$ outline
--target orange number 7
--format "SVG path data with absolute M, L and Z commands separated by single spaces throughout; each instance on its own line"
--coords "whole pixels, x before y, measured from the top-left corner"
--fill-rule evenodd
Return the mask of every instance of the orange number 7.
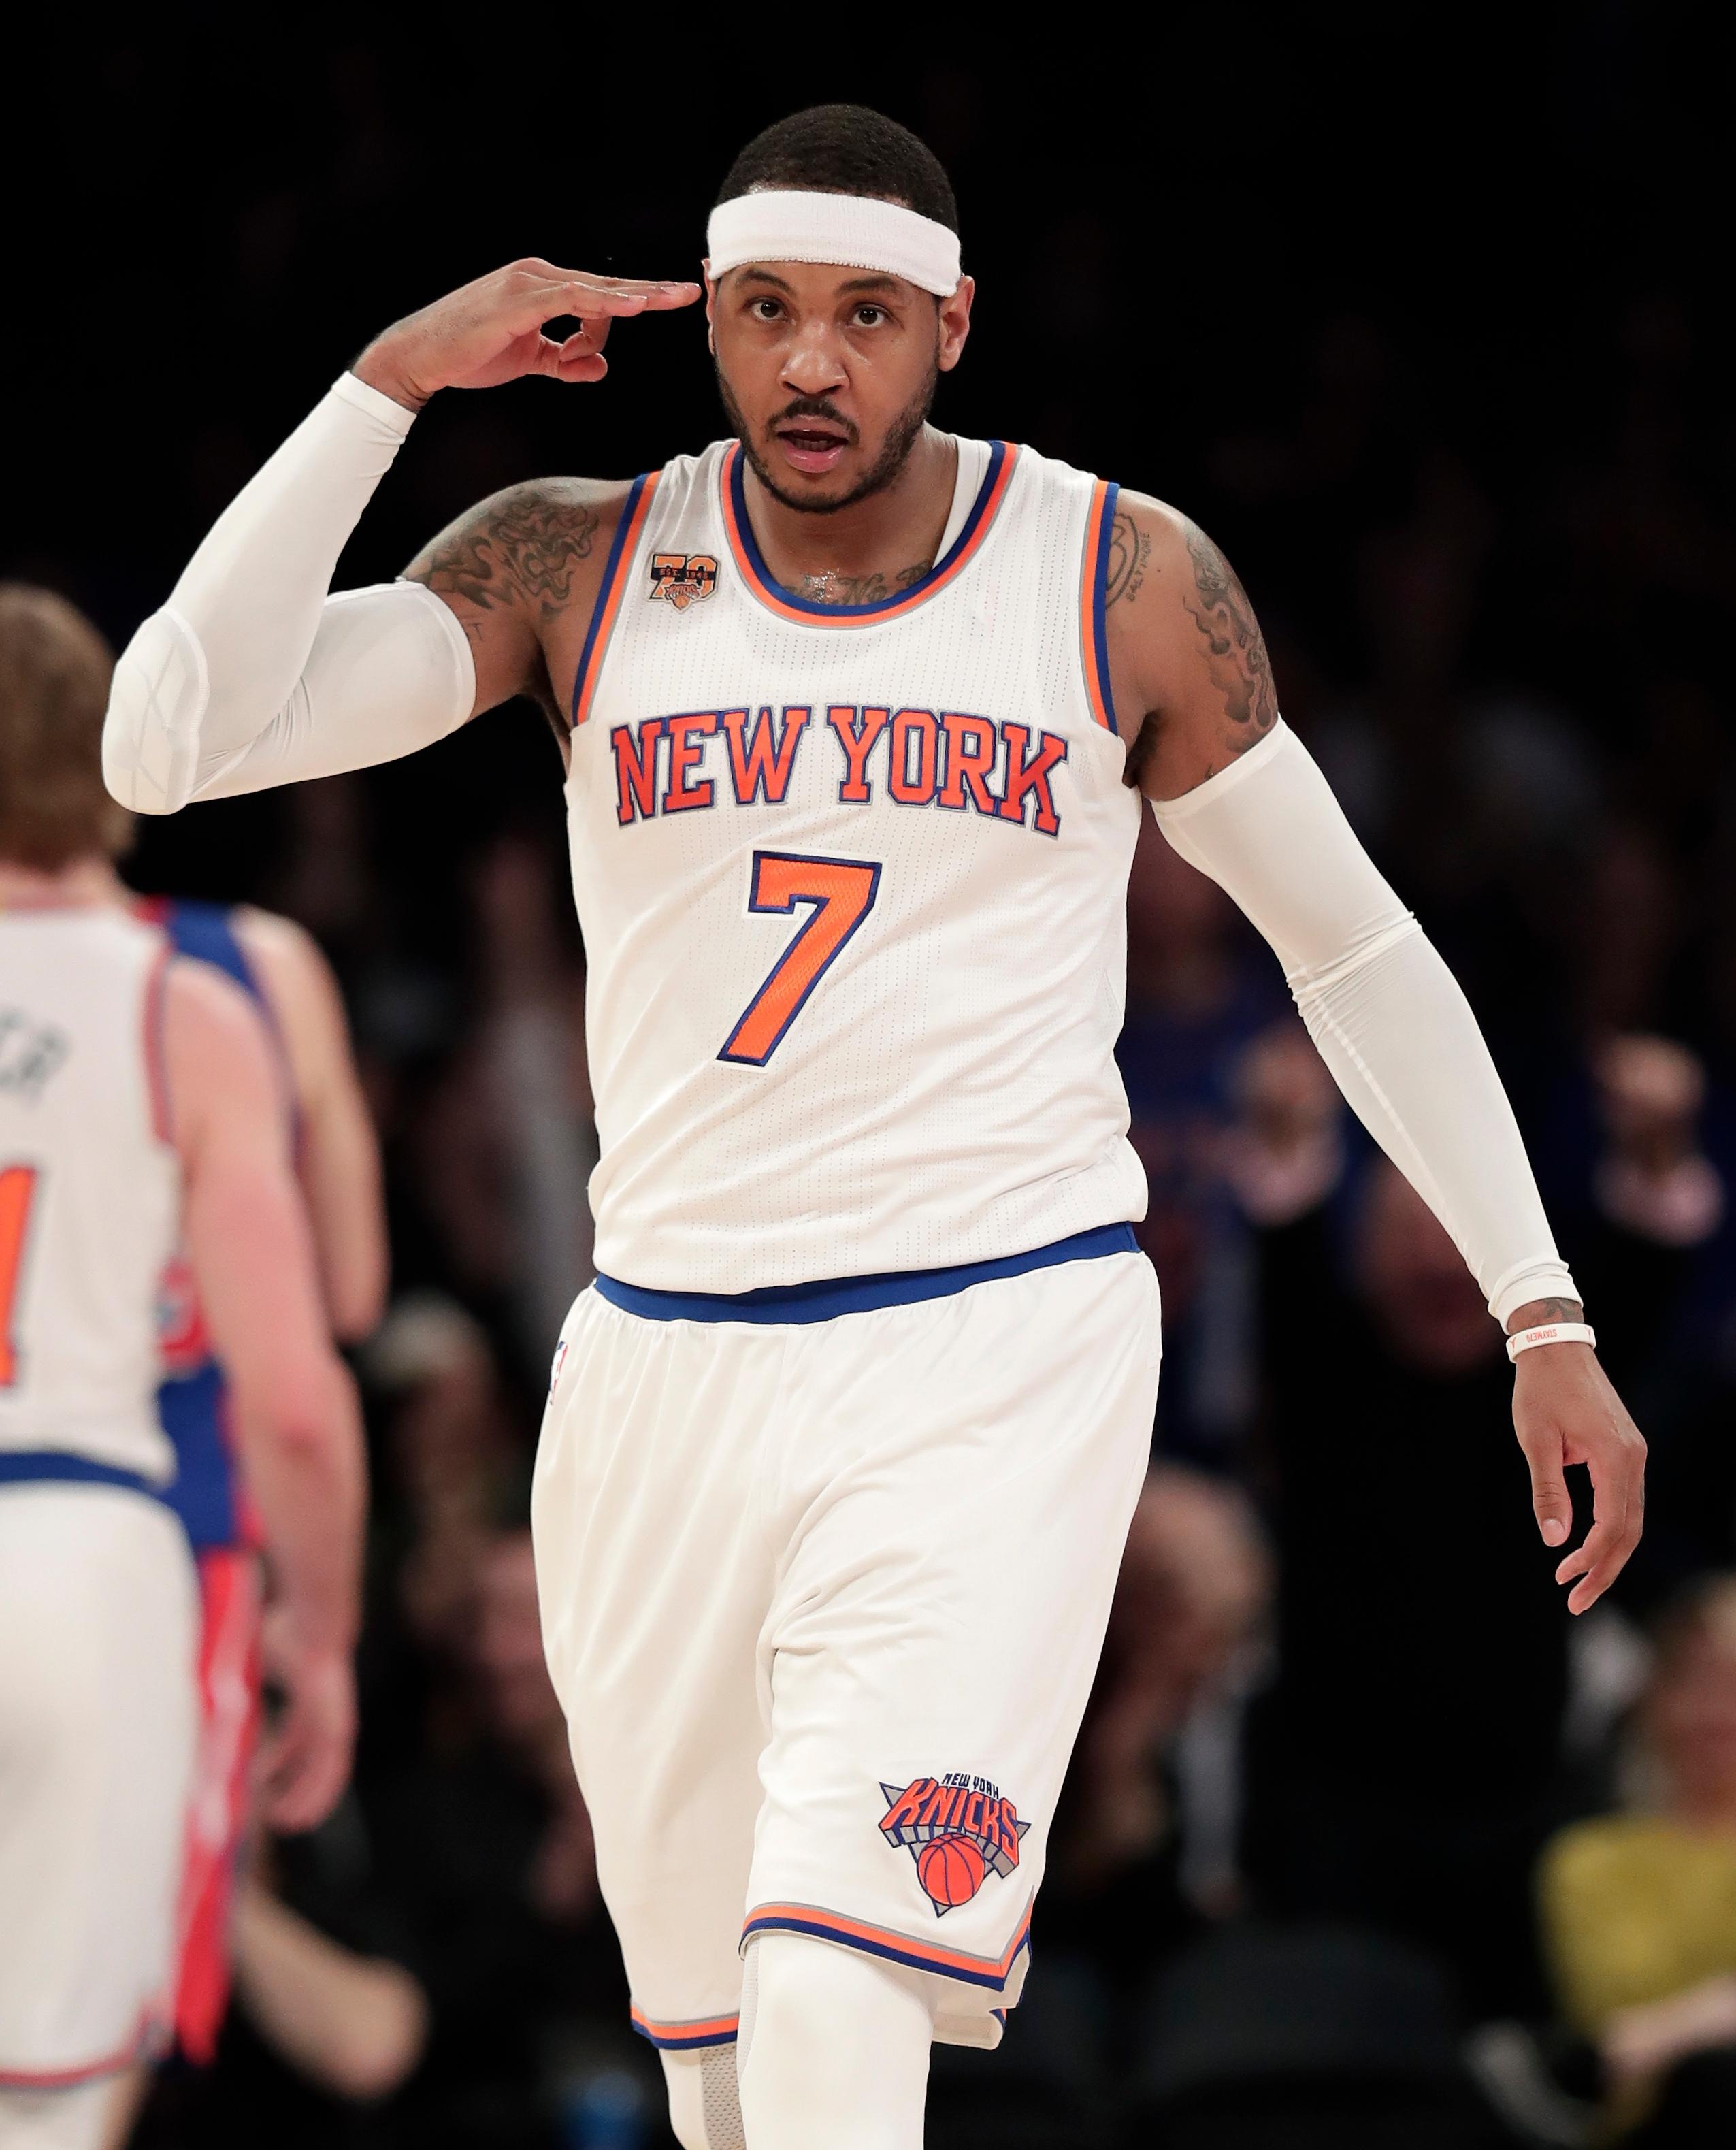
M 881 872 L 879 863 L 756 850 L 753 858 L 749 906 L 751 911 L 791 914 L 799 902 L 816 906 L 741 1016 L 718 1057 L 742 1065 L 765 1066 L 822 976 L 865 918 L 876 900 Z
M 0 1390 L 13 1385 L 18 1374 L 18 1355 L 12 1329 L 16 1296 L 21 1276 L 28 1217 L 38 1179 L 35 1168 L 13 1165 L 0 1170 Z

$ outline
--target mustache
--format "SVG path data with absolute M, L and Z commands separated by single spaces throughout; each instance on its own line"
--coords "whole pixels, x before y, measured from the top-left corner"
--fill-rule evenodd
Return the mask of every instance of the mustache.
M 774 432 L 778 426 L 805 418 L 822 420 L 843 430 L 850 446 L 859 445 L 858 429 L 826 399 L 820 397 L 798 397 L 768 422 L 768 432 Z

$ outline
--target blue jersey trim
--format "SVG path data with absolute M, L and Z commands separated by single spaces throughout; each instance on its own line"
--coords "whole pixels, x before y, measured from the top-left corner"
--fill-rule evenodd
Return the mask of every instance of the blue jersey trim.
M 729 476 L 732 505 L 738 529 L 752 573 L 780 604 L 822 620 L 836 621 L 871 618 L 893 610 L 905 610 L 951 572 L 954 563 L 974 543 L 1007 452 L 1007 443 L 998 440 L 991 442 L 988 466 L 959 534 L 944 555 L 916 583 L 879 598 L 853 605 L 830 605 L 805 598 L 780 585 L 765 562 L 748 513 L 744 487 L 745 455 L 736 453 Z
M 159 1503 L 163 1489 L 140 1474 L 70 1451 L 0 1451 L 0 1484 L 38 1483 L 97 1484 L 136 1491 Z
M 738 1295 L 673 1292 L 638 1287 L 599 1274 L 593 1284 L 599 1295 L 623 1310 L 649 1320 L 746 1323 L 766 1325 L 817 1323 L 849 1314 L 944 1298 L 979 1283 L 1021 1275 L 1050 1266 L 1139 1250 L 1132 1225 L 1125 1223 L 1094 1228 L 1025 1253 L 982 1262 L 767 1288 Z
M 269 1009 L 255 976 L 234 930 L 232 910 L 226 906 L 183 899 L 170 899 L 163 906 L 162 925 L 177 953 L 213 965 L 241 987 L 270 1020 Z
M 862 1934 L 820 1916 L 810 1920 L 785 1911 L 749 1918 L 743 1929 L 742 1946 L 754 1936 L 761 1932 L 785 1931 L 809 1936 L 911 1968 L 992 1991 L 1003 1991 L 1019 1955 L 1032 1949 L 1028 1930 L 1020 1937 L 1004 1970 L 940 1960 L 917 1946 L 901 1947 L 894 1936 Z M 1000 2016 L 1004 2028 L 1006 2011 L 991 2010 Z
M 633 479 L 615 527 L 603 577 L 590 618 L 575 675 L 569 717 L 569 730 L 578 727 L 579 705 L 601 628 L 621 568 L 629 532 L 633 529 L 635 512 L 651 473 L 644 473 Z
M 231 1448 L 225 1416 L 227 1382 L 217 1361 L 208 1358 L 203 1365 L 172 1374 L 160 1384 L 156 1397 L 159 1420 L 176 1452 L 176 1476 L 158 1495 L 179 1519 L 195 1552 L 244 1545 L 238 1465 Z M 289 1087 L 287 1051 L 269 1002 L 235 931 L 234 907 L 184 899 L 164 899 L 155 906 L 159 921 L 178 954 L 211 965 L 246 992 L 272 1037 Z M 291 1128 L 299 1134 L 299 1115 L 291 1105 Z
M 1093 657 L 1110 731 L 1118 738 L 1121 736 L 1113 696 L 1106 624 L 1106 605 L 1110 553 L 1110 541 L 1120 487 L 1113 482 L 1107 483 L 1100 515 L 1098 554 L 1092 598 Z
M 157 1390 L 157 1414 L 176 1451 L 178 1473 L 160 1496 L 180 1519 L 195 1550 L 238 1546 L 246 1542 L 239 1511 L 239 1474 L 226 1421 L 227 1380 L 216 1360 L 207 1360 L 201 1367 L 164 1380 Z
M 654 2030 L 636 2015 L 630 2019 L 630 2029 L 659 2051 L 683 2052 L 700 2050 L 737 2042 L 739 2034 L 738 2028 L 690 2033 L 666 2033 Z

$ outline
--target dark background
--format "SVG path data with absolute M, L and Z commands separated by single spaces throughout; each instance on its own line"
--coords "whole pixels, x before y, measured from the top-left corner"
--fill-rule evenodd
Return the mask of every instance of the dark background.
M 1234 559 L 1267 628 L 1285 712 L 1325 764 L 1361 833 L 1462 976 L 1521 1109 L 1570 1259 L 1611 1284 L 1592 1310 L 1658 1451 L 1661 1518 L 1617 1615 L 1629 1638 L 1683 1582 L 1731 1562 L 1736 1507 L 1727 1453 L 1736 1276 L 1723 1222 L 1669 1244 L 1600 1208 L 1600 1170 L 1623 1154 L 1597 1057 L 1612 1038 L 1655 1032 L 1687 1047 L 1707 1087 L 1671 1152 L 1726 1180 L 1736 1147 L 1736 896 L 1728 646 L 1736 602 L 1736 438 L 1727 206 L 1736 30 L 1728 13 L 1602 3 L 1582 7 L 1159 10 L 1111 16 L 812 17 L 639 7 L 596 27 L 583 11 L 421 9 L 383 17 L 189 10 L 98 33 L 49 20 L 10 73 L 4 572 L 64 589 L 123 643 L 227 500 L 370 337 L 397 315 L 522 252 L 633 276 L 696 274 L 708 203 L 739 144 L 796 106 L 848 96 L 914 126 L 952 172 L 977 301 L 969 353 L 936 406 L 945 426 L 1015 438 L 1184 507 Z M 1569 1753 L 1573 1669 L 1503 1426 L 1502 1367 L 1446 1377 L 1374 1335 L 1350 1251 L 1365 1158 L 1352 1139 L 1319 1212 L 1272 1228 L 1237 1205 L 1222 1145 L 1247 1133 L 1243 1055 L 1284 1012 L 1276 972 L 1229 916 L 1144 859 L 1123 1060 L 1155 1198 L 1148 1231 L 1171 1315 L 1158 1456 L 1237 1504 L 1276 1572 L 1204 1683 L 1233 1694 L 1233 1795 L 1180 1795 L 1180 1708 L 1139 1746 L 1158 1813 L 1126 1862 L 1056 1886 L 1060 1971 L 1022 2065 L 1071 2115 L 1041 2141 L 1082 2142 L 1133 2107 L 1152 1981 L 1234 1911 L 1404 1939 L 1444 1981 L 1451 2037 L 1497 2014 L 1547 2025 L 1553 2006 L 1529 1938 L 1528 1863 L 1552 1826 L 1608 1799 L 1617 1722 Z M 507 957 L 535 942 L 532 994 L 572 1017 L 583 955 L 560 894 L 558 757 L 541 717 L 515 708 L 398 769 L 144 824 L 129 872 L 140 887 L 270 903 L 311 926 L 340 972 L 387 1151 L 398 1294 L 475 1322 L 452 1373 L 369 1370 L 379 1507 L 359 1794 L 321 1840 L 285 1852 L 280 1885 L 324 1927 L 411 1966 L 432 1997 L 433 2046 L 406 2089 L 364 2112 L 306 2087 L 238 2025 L 213 2085 L 172 2083 L 163 2141 L 239 2126 L 396 2142 L 612 2141 L 582 2087 L 624 2066 L 607 1927 L 588 1895 L 539 1896 L 536 1850 L 582 1828 L 502 1693 L 519 1672 L 464 1639 L 476 1602 L 506 1606 L 546 1348 L 523 1286 L 536 1252 L 478 1066 L 505 1016 Z M 630 475 L 721 431 L 699 312 L 623 326 L 605 385 L 443 395 L 420 421 L 340 570 L 340 586 L 386 577 L 472 499 L 532 474 Z M 1226 1879 L 1188 1878 L 1189 1811 L 1234 1841 Z
M 370 336 L 399 314 L 522 250 L 618 273 L 689 273 L 703 250 L 704 209 L 735 146 L 783 110 L 847 90 L 921 130 L 954 174 L 979 302 L 966 364 L 944 384 L 940 420 L 960 431 L 1011 435 L 1184 505 L 1231 553 L 1274 638 L 1305 661 L 1280 683 L 1293 704 L 1319 673 L 1346 686 L 1367 681 L 1385 590 L 1367 587 L 1370 536 L 1413 525 L 1456 490 L 1482 524 L 1452 664 L 1463 679 L 1536 686 L 1617 757 L 1634 752 L 1651 679 L 1717 682 L 1731 588 L 1728 304 L 1721 217 L 1734 32 L 1716 13 L 1607 5 L 1426 11 L 1398 29 L 1375 7 L 1171 11 L 1103 28 L 888 36 L 671 13 L 625 23 L 613 52 L 578 13 L 511 18 L 437 8 L 378 24 L 312 10 L 295 33 L 238 11 L 179 10 L 151 32 L 90 41 L 14 81 L 15 116 L 36 154 L 13 164 L 8 563 L 73 588 L 119 639 L 159 599 L 214 512 Z M 537 472 L 627 474 L 703 444 L 720 426 L 697 314 L 638 328 L 600 393 L 537 382 L 437 403 L 346 558 L 341 580 L 384 576 L 475 495 Z M 259 854 L 253 806 L 147 833 L 149 864 L 185 886 Z M 467 781 L 515 756 L 497 726 L 448 750 Z M 830 48 L 803 65 L 778 50 L 807 41 Z
M 1719 681 L 1736 564 L 1725 508 L 1733 474 L 1723 219 L 1733 30 L 1715 12 L 1606 5 L 1422 13 L 1397 29 L 1377 8 L 1173 11 L 1059 35 L 998 17 L 967 33 L 746 22 L 688 11 L 613 23 L 601 53 L 583 15 L 428 11 L 387 21 L 311 12 L 295 31 L 241 11 L 182 11 L 130 36 L 84 39 L 15 78 L 6 561 L 76 593 L 119 641 L 165 592 L 214 513 L 357 349 L 395 315 L 520 251 L 624 274 L 691 270 L 712 190 L 742 139 L 793 105 L 848 90 L 921 130 L 953 171 L 979 302 L 967 362 L 942 388 L 942 423 L 1014 437 L 1183 505 L 1229 552 L 1261 611 L 1292 714 L 1400 662 L 1395 603 L 1449 613 L 1416 625 L 1450 685 L 1534 692 L 1610 767 L 1706 811 L 1723 744 L 1703 704 Z M 628 474 L 700 445 L 720 426 L 697 315 L 633 326 L 600 393 L 537 382 L 437 402 L 356 538 L 341 579 L 386 576 L 472 497 L 532 473 Z M 368 790 L 382 820 L 419 816 L 416 848 L 444 862 L 502 817 L 552 811 L 548 756 L 527 724 L 496 723 Z M 286 809 L 274 801 L 220 808 L 144 834 L 142 876 L 225 895 L 271 871 Z M 449 928 L 436 890 L 410 933 Z

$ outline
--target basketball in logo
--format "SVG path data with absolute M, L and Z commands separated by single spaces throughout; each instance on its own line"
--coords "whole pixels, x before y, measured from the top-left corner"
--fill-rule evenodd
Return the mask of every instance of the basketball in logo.
M 1031 1825 L 1019 1818 L 1015 1805 L 987 1779 L 952 1771 L 943 1779 L 923 1775 L 902 1786 L 883 1780 L 879 1787 L 887 1806 L 877 1825 L 887 1843 L 910 1851 L 919 1884 L 938 1918 L 974 1899 L 991 1872 L 1005 1880 L 1019 1866 L 1021 1841 Z
M 678 612 L 712 594 L 716 587 L 719 562 L 714 555 L 654 553 L 650 564 L 651 587 L 647 595 L 653 600 L 664 600 Z
M 984 1859 L 973 1845 L 961 1837 L 940 1838 L 922 1846 L 916 1859 L 918 1880 L 931 1900 L 942 1910 L 953 1908 L 971 1900 L 981 1886 L 987 1873 Z

